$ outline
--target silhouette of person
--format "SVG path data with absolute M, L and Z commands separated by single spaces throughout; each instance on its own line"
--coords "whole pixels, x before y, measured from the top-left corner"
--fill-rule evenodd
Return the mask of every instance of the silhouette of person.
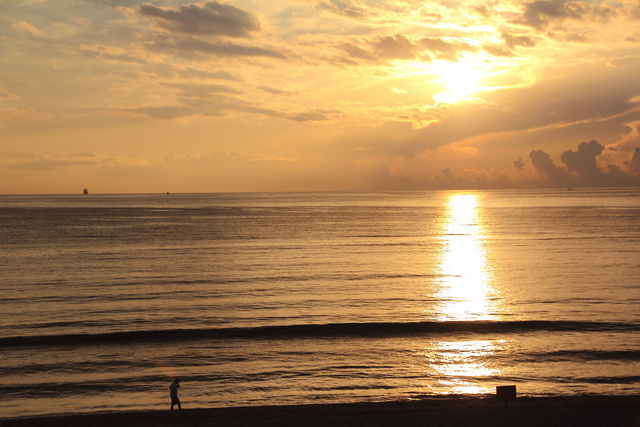
M 173 406 L 177 404 L 179 409 L 181 410 L 181 404 L 178 395 L 179 382 L 180 382 L 179 378 L 175 378 L 174 382 L 171 383 L 170 387 L 171 407 L 171 411 L 175 407 Z

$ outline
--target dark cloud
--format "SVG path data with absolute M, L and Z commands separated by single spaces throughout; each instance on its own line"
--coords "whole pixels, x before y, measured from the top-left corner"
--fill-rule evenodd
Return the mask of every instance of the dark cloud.
M 604 175 L 598 166 L 596 158 L 603 152 L 604 146 L 593 140 L 588 143 L 583 142 L 579 145 L 577 151 L 568 150 L 562 153 L 560 159 L 566 166 L 568 170 L 577 174 L 585 180 L 587 184 L 597 184 L 602 181 Z
M 537 29 L 543 29 L 549 26 L 553 22 L 561 22 L 568 19 L 580 20 L 588 17 L 593 19 L 606 20 L 616 15 L 616 11 L 609 7 L 594 5 L 590 5 L 586 2 L 571 0 L 536 0 L 525 5 L 524 11 L 522 17 L 518 22 Z
M 563 170 L 555 166 L 549 155 L 545 152 L 541 150 L 533 150 L 529 155 L 533 167 L 539 172 L 548 178 L 548 180 L 557 185 L 566 185 L 566 176 Z
M 299 113 L 287 114 L 282 115 L 281 117 L 291 121 L 302 122 L 307 122 L 324 121 L 328 120 L 333 116 L 332 112 L 323 110 L 318 110 L 314 111 L 304 112 Z
M 525 166 L 523 162 L 521 157 L 517 160 L 513 161 L 514 168 L 518 169 L 519 170 L 524 170 Z
M 247 37 L 253 32 L 261 31 L 260 23 L 257 17 L 250 12 L 230 5 L 216 2 L 208 2 L 203 5 L 193 4 L 182 5 L 178 10 L 158 7 L 147 3 L 140 5 L 138 11 L 142 15 L 156 20 L 161 27 L 167 30 L 192 35 L 203 35 L 237 37 Z
M 522 23 L 535 28 L 540 29 L 545 28 L 551 21 L 565 19 L 569 18 L 578 19 L 585 13 L 585 8 L 583 4 L 578 2 L 562 0 L 537 0 L 526 4 L 522 19 Z
M 564 166 L 560 167 L 555 165 L 547 153 L 541 150 L 535 150 L 530 153 L 531 162 L 533 167 L 548 179 L 548 183 L 553 186 L 591 186 L 595 187 L 604 186 L 635 186 L 640 185 L 640 176 L 636 175 L 634 167 L 640 162 L 640 149 L 636 149 L 630 162 L 626 163 L 630 171 L 626 172 L 616 165 L 606 165 L 606 173 L 597 165 L 597 157 L 603 152 L 604 146 L 593 140 L 579 144 L 577 151 L 569 150 L 563 152 L 560 158 Z
M 639 173 L 640 173 L 640 148 L 636 148 L 632 156 L 631 160 L 628 164 L 629 169 L 634 172 Z

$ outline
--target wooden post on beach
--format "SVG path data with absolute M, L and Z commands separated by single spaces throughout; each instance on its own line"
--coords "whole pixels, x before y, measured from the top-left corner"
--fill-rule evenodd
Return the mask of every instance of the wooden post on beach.
M 496 395 L 499 399 L 503 399 L 505 402 L 505 407 L 509 406 L 508 405 L 508 400 L 517 398 L 516 397 L 516 387 L 515 385 L 512 385 L 508 386 L 496 386 Z

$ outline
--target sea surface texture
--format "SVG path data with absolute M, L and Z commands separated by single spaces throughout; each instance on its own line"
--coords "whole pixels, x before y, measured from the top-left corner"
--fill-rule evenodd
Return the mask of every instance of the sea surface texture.
M 638 394 L 640 383 L 640 189 L 565 190 L 536 191 L 345 193 L 0 196 L 0 394 L 0 417 L 56 413 L 169 408 L 169 383 L 181 377 L 180 397 L 184 408 L 420 399 L 423 395 L 494 393 L 496 385 L 516 385 L 519 395 Z

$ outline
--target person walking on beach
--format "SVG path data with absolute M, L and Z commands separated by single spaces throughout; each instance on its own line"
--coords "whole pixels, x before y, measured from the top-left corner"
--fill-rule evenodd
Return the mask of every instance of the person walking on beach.
M 180 382 L 179 378 L 175 378 L 174 382 L 171 383 L 170 387 L 171 407 L 171 411 L 175 407 L 173 406 L 177 404 L 179 409 L 181 410 L 181 404 L 178 395 L 179 382 Z

